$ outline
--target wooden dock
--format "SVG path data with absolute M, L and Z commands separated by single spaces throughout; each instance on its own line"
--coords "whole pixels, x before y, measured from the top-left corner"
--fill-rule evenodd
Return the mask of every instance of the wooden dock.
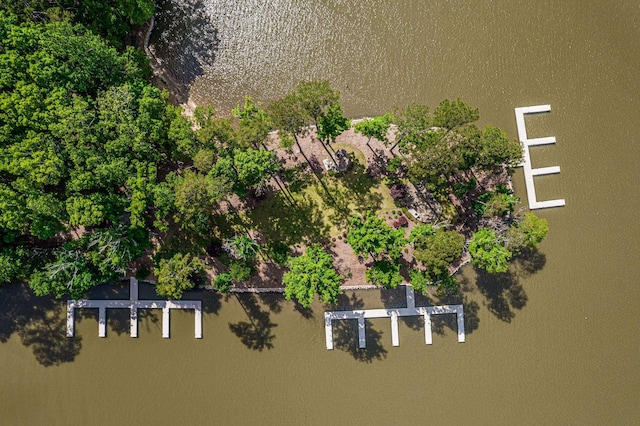
M 67 337 L 73 337 L 75 333 L 75 309 L 93 308 L 97 308 L 99 313 L 98 324 L 98 333 L 99 337 L 106 337 L 106 310 L 109 308 L 121 308 L 130 309 L 130 337 L 138 337 L 138 309 L 162 309 L 163 313 L 162 318 L 162 338 L 170 338 L 170 309 L 193 309 L 195 312 L 195 338 L 202 338 L 202 301 L 144 300 L 139 300 L 138 295 L 138 280 L 131 276 L 130 281 L 130 300 L 94 300 L 89 299 L 73 300 L 67 300 L 67 329 L 66 333 Z
M 532 169 L 529 148 L 530 147 L 557 143 L 555 137 L 548 137 L 529 139 L 527 135 L 526 126 L 524 116 L 526 114 L 542 113 L 551 111 L 551 106 L 548 104 L 535 106 L 515 108 L 516 121 L 519 139 L 523 146 L 523 160 L 522 165 L 524 173 L 529 207 L 531 209 L 540 209 L 545 208 L 560 207 L 565 205 L 565 200 L 561 199 L 542 201 L 537 201 L 534 180 L 534 176 L 540 176 L 560 173 L 560 167 L 556 166 Z
M 423 316 L 425 321 L 425 343 L 429 345 L 432 344 L 431 316 L 443 314 L 455 314 L 457 318 L 457 328 L 458 342 L 465 342 L 463 307 L 462 305 L 451 305 L 420 307 L 415 307 L 415 296 L 414 291 L 409 285 L 405 285 L 405 290 L 407 301 L 407 308 L 357 310 L 349 311 L 335 311 L 325 312 L 325 326 L 326 348 L 330 350 L 334 349 L 333 332 L 332 322 L 338 320 L 343 320 L 356 319 L 358 322 L 358 340 L 360 348 L 366 348 L 366 340 L 365 319 L 374 318 L 391 318 L 392 346 L 399 346 L 398 317 L 409 316 Z

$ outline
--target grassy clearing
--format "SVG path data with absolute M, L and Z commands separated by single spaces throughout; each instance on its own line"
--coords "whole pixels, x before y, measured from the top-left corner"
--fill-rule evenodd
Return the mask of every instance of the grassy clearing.
M 289 245 L 306 244 L 322 242 L 345 231 L 350 217 L 353 213 L 363 214 L 370 210 L 379 214 L 397 208 L 389 195 L 387 186 L 366 174 L 364 153 L 348 145 L 336 145 L 334 149 L 344 149 L 352 155 L 353 161 L 351 168 L 341 177 L 310 174 L 298 175 L 288 180 L 288 195 L 281 191 L 264 203 L 251 211 L 239 213 L 231 213 L 219 216 L 215 222 L 221 235 L 228 235 L 253 229 L 259 229 L 265 236 L 268 242 L 281 242 Z

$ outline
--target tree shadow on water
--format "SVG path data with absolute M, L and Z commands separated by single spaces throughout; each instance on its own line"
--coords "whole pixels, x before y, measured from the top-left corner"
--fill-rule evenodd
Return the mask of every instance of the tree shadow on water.
M 528 297 L 520 280 L 536 273 L 544 267 L 546 263 L 546 256 L 535 249 L 529 249 L 522 252 L 513 260 L 508 272 L 504 273 L 490 274 L 485 271 L 476 268 L 477 278 L 476 284 L 479 290 L 487 300 L 486 305 L 490 312 L 502 321 L 509 322 L 515 317 L 515 310 L 520 310 L 524 308 L 528 300 Z
M 211 19 L 207 14 L 205 6 L 201 0 L 184 0 L 179 2 L 165 0 L 157 2 L 155 25 L 150 38 L 150 48 L 156 60 L 162 64 L 164 69 L 170 73 L 170 77 L 175 78 L 176 88 L 181 102 L 185 102 L 188 98 L 189 88 L 196 78 L 204 73 L 204 69 L 212 65 L 219 49 L 220 41 L 217 28 L 213 26 Z
M 278 325 L 271 322 L 269 312 L 262 310 L 258 303 L 255 295 L 250 293 L 244 294 L 235 293 L 235 296 L 248 317 L 249 322 L 229 323 L 229 328 L 241 341 L 249 349 L 260 351 L 264 349 L 272 349 L 275 336 L 272 329 Z
M 349 353 L 356 360 L 362 362 L 371 363 L 375 360 L 379 361 L 385 359 L 387 355 L 387 350 L 382 346 L 381 341 L 383 332 L 373 329 L 371 321 L 365 320 L 366 340 L 366 348 L 359 348 L 358 341 L 358 327 L 357 320 L 332 320 L 334 348 Z M 338 297 L 338 307 L 342 310 L 348 310 L 361 309 L 365 306 L 363 300 L 358 298 L 354 293 L 349 297 L 343 294 Z
M 66 362 L 72 362 L 79 353 L 82 346 L 82 337 L 66 338 L 66 306 L 64 302 L 48 297 L 36 297 L 26 284 L 15 284 L 0 288 L 0 342 L 5 343 L 14 333 L 19 336 L 23 345 L 31 349 L 37 361 L 45 367 L 56 366 Z

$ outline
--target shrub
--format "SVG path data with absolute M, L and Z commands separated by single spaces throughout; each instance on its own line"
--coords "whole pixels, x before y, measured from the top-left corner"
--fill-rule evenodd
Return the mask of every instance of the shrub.
M 393 225 L 396 229 L 400 227 L 407 227 L 408 225 L 408 219 L 403 215 L 401 215 L 397 220 L 393 222 Z
M 389 189 L 389 195 L 395 200 L 403 199 L 406 195 L 406 187 L 401 184 L 397 183 L 392 185 Z
M 318 159 L 314 154 L 313 154 L 309 156 L 309 164 L 314 172 L 321 172 L 322 170 L 322 165 Z
M 230 265 L 229 273 L 233 281 L 239 282 L 243 282 L 248 280 L 252 275 L 254 271 L 252 267 L 249 263 L 242 261 L 234 261 Z
M 233 280 L 230 273 L 224 272 L 217 275 L 214 281 L 213 287 L 222 293 L 228 293 L 233 286 Z

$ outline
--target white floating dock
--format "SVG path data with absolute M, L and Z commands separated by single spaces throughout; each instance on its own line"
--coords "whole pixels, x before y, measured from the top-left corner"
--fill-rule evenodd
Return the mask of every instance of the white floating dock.
M 540 176 L 560 173 L 560 167 L 556 166 L 532 169 L 529 150 L 529 146 L 537 146 L 557 143 L 555 137 L 548 137 L 528 139 L 524 117 L 525 114 L 529 114 L 542 113 L 551 111 L 551 106 L 549 104 L 534 106 L 515 108 L 516 121 L 519 139 L 523 146 L 523 160 L 522 165 L 524 173 L 529 207 L 531 210 L 536 209 L 556 207 L 560 207 L 565 205 L 565 200 L 561 199 L 542 201 L 537 201 L 533 176 Z
M 399 346 L 398 317 L 409 316 L 423 316 L 425 323 L 425 344 L 432 344 L 431 316 L 443 314 L 455 314 L 457 318 L 458 342 L 465 342 L 463 307 L 462 305 L 449 305 L 426 307 L 416 307 L 414 290 L 409 285 L 405 285 L 405 291 L 407 299 L 407 308 L 358 310 L 348 311 L 335 311 L 325 312 L 325 326 L 326 348 L 330 350 L 334 349 L 332 321 L 339 320 L 356 319 L 358 322 L 358 328 L 359 348 L 366 348 L 365 327 L 365 319 L 372 318 L 391 318 L 392 346 Z
M 107 308 L 123 308 L 130 309 L 130 337 L 138 337 L 138 309 L 162 309 L 163 313 L 162 328 L 162 338 L 169 338 L 170 334 L 170 309 L 193 309 L 195 312 L 195 338 L 202 338 L 202 301 L 144 300 L 138 300 L 138 282 L 134 277 L 130 277 L 130 300 L 92 300 L 88 299 L 74 300 L 67 301 L 67 329 L 66 333 L 67 337 L 73 337 L 75 329 L 75 308 L 97 308 L 99 312 L 98 325 L 98 333 L 99 337 L 106 337 L 106 312 Z

